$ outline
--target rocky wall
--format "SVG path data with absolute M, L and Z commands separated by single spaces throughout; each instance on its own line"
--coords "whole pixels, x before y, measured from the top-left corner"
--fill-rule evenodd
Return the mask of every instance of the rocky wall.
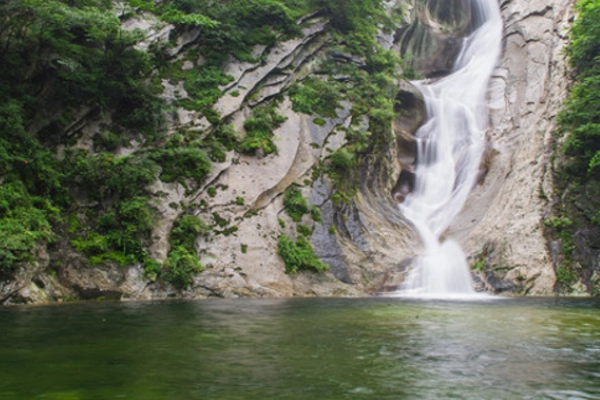
M 488 134 L 490 142 L 482 167 L 486 172 L 448 234 L 460 238 L 472 263 L 483 260 L 485 269 L 477 273 L 482 288 L 497 292 L 508 291 L 516 293 L 537 295 L 552 294 L 556 280 L 553 265 L 544 232 L 544 220 L 550 211 L 550 199 L 554 196 L 551 175 L 551 162 L 556 124 L 555 119 L 567 94 L 568 85 L 567 64 L 562 50 L 567 43 L 567 29 L 573 17 L 573 2 L 568 0 L 537 1 L 503 0 L 500 5 L 505 23 L 502 61 L 493 76 L 489 91 L 490 127 Z

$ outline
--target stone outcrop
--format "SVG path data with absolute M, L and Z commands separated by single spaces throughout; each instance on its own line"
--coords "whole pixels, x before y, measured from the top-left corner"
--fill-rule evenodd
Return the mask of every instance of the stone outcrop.
M 556 126 L 555 118 L 567 93 L 568 79 L 566 73 L 567 64 L 562 50 L 567 42 L 566 31 L 573 15 L 572 2 L 567 0 L 537 1 L 503 0 L 500 5 L 505 22 L 503 56 L 490 85 L 489 103 L 491 128 L 489 132 L 490 148 L 484 161 L 488 172 L 480 185 L 475 188 L 462 213 L 451 228 L 449 234 L 460 238 L 472 261 L 485 259 L 487 269 L 479 275 L 486 289 L 494 291 L 509 291 L 539 295 L 552 293 L 555 283 L 554 269 L 544 234 L 543 224 L 550 207 L 549 200 L 553 197 L 550 163 Z
M 405 56 L 409 65 L 422 75 L 428 77 L 444 75 L 451 70 L 461 45 L 461 39 L 467 35 L 472 25 L 472 8 L 470 0 L 424 0 L 414 2 L 414 6 L 410 7 L 410 15 L 411 23 L 404 26 L 396 32 L 396 41 L 400 53 Z

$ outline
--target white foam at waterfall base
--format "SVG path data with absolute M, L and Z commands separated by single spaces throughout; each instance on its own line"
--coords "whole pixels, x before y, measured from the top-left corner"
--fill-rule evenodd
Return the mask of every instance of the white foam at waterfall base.
M 415 134 L 418 145 L 415 188 L 400 207 L 401 211 L 413 225 L 423 244 L 423 251 L 415 260 L 413 267 L 397 295 L 403 296 L 437 298 L 468 298 L 479 297 L 474 290 L 471 277 L 464 253 L 457 243 L 449 239 L 440 242 L 441 236 L 462 208 L 475 183 L 484 147 L 487 124 L 486 94 L 489 80 L 500 53 L 502 25 L 497 2 L 493 0 L 475 0 L 475 21 L 481 24 L 464 42 L 451 75 L 438 80 L 413 82 L 423 93 L 427 109 L 427 121 Z

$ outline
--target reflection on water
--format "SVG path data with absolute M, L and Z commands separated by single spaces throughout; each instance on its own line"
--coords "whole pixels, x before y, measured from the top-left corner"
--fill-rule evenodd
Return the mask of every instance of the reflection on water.
M 78 304 L 56 307 L 18 308 L 0 309 L 0 399 L 254 399 L 525 399 L 600 399 L 600 302 L 596 300 L 516 299 L 474 302 L 411 301 L 406 299 L 360 299 L 225 300 L 197 302 Z

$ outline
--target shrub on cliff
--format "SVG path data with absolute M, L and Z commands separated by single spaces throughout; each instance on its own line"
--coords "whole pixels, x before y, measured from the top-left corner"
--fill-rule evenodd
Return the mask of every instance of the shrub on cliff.
M 325 264 L 316 256 L 312 247 L 304 236 L 299 236 L 296 242 L 295 242 L 284 235 L 280 235 L 278 241 L 278 253 L 283 259 L 285 263 L 285 268 L 287 273 L 294 274 L 301 270 L 312 270 L 318 272 L 323 272 L 330 269 L 329 265 Z
M 600 0 L 583 0 L 578 3 L 577 8 L 580 14 L 571 29 L 571 43 L 566 50 L 575 75 L 575 84 L 565 105 L 565 110 L 559 115 L 559 121 L 564 130 L 569 131 L 563 151 L 568 155 L 573 156 L 571 167 L 575 174 L 597 177 L 600 172 L 600 32 Z
M 555 211 L 558 216 L 549 219 L 545 222 L 553 235 L 561 240 L 564 257 L 562 263 L 557 268 L 557 278 L 563 289 L 568 291 L 571 285 L 581 279 L 596 295 L 600 293 L 600 288 L 589 280 L 593 276 L 597 256 L 592 255 L 600 245 L 600 45 L 600 0 L 580 0 L 577 4 L 578 17 L 571 27 L 570 36 L 571 42 L 566 50 L 573 73 L 573 86 L 563 109 L 558 118 L 561 133 L 565 135 L 564 145 L 559 150 L 565 155 L 558 159 L 557 167 L 560 201 Z

